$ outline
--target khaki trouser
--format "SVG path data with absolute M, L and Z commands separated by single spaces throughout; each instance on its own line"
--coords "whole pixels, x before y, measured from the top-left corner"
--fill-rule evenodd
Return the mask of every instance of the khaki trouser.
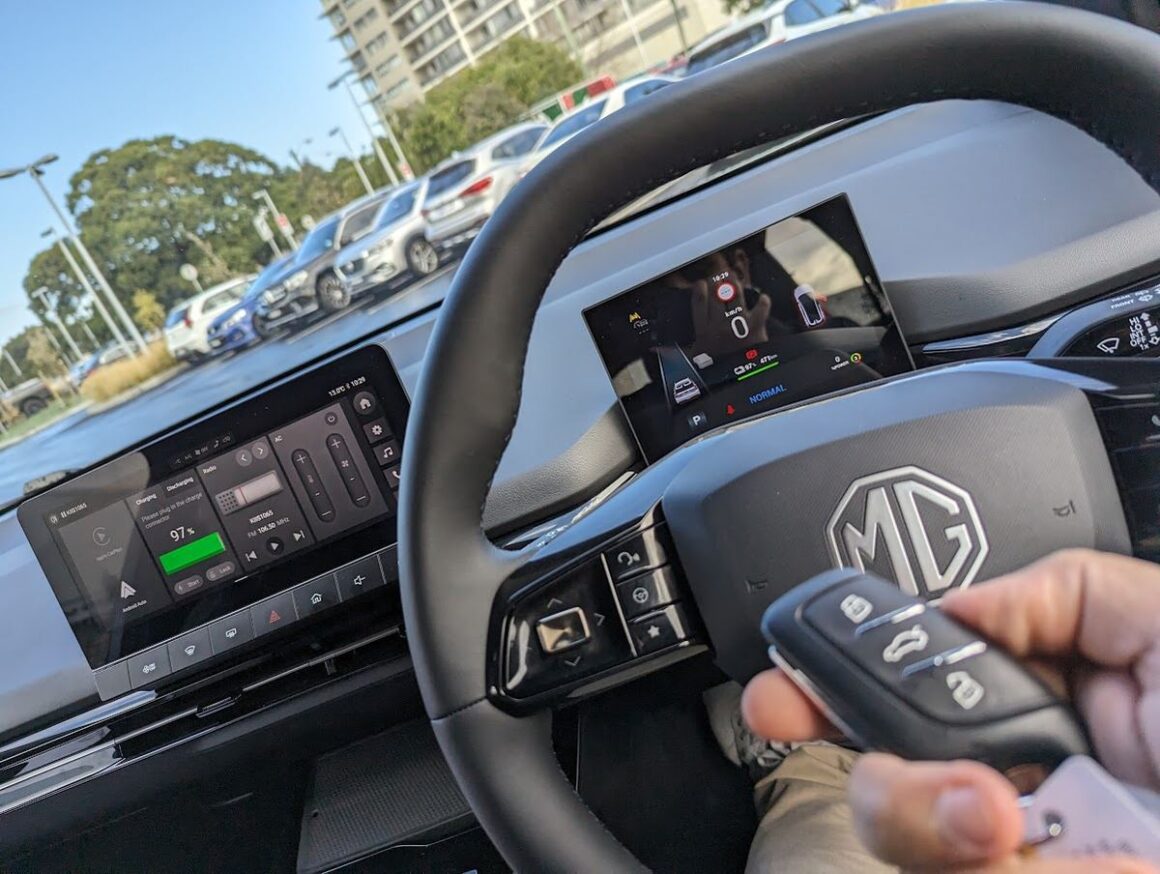
M 881 874 L 897 870 L 875 859 L 862 846 L 853 829 L 852 816 L 845 794 L 847 778 L 857 754 L 843 748 L 826 744 L 807 744 L 795 748 L 775 770 L 755 785 L 755 800 L 762 817 L 753 840 L 746 868 L 747 874 L 822 874 L 854 872 Z

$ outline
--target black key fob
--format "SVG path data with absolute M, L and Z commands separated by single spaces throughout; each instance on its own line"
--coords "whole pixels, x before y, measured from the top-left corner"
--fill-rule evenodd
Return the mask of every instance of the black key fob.
M 825 572 L 786 593 L 767 608 L 761 623 L 771 657 L 844 733 L 864 748 L 888 751 L 908 759 L 923 760 L 977 759 L 1003 771 L 1017 766 L 1040 765 L 1051 768 L 1071 755 L 1090 753 L 1085 731 L 1071 708 L 1009 654 L 944 614 L 934 605 L 907 594 L 883 579 L 848 568 Z

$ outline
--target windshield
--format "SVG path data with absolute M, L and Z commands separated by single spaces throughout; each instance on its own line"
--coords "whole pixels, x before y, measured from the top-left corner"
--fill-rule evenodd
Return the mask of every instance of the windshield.
M 305 238 L 295 260 L 297 264 L 306 264 L 314 260 L 329 249 L 333 247 L 335 235 L 340 221 L 337 217 L 316 226 Z
M 47 382 L 53 401 L 28 415 L 0 404 L 0 506 L 9 505 L 53 475 L 94 465 L 325 356 L 437 307 L 449 290 L 458 260 L 495 205 L 555 146 L 615 113 L 640 111 L 673 78 L 693 75 L 772 40 L 757 16 L 772 15 L 776 39 L 794 38 L 930 0 L 690 0 L 670 9 L 660 0 L 491 3 L 486 0 L 250 0 L 191 15 L 182 4 L 150 4 L 148 14 L 134 14 L 127 4 L 44 2 L 7 5 L 0 35 L 0 55 L 9 70 L 33 71 L 35 86 L 5 89 L 0 165 L 0 393 L 33 379 Z M 355 255 L 339 266 L 327 262 L 347 240 L 406 219 L 408 245 L 438 226 L 458 235 L 456 248 L 438 252 L 433 268 L 383 279 L 388 267 L 402 268 L 412 253 L 352 245 Z M 801 137 L 769 144 L 694 170 L 617 212 L 608 223 L 627 218 L 800 143 Z M 207 330 L 244 291 L 248 317 L 232 323 L 228 344 L 210 346 Z M 320 288 L 336 289 L 337 270 L 352 284 L 334 312 L 318 306 Z M 488 197 L 456 196 L 486 169 Z M 219 296 L 202 293 L 255 274 L 254 282 Z M 264 331 L 248 316 L 260 314 L 270 322 Z
M 412 186 L 401 191 L 389 200 L 382 208 L 379 214 L 375 225 L 376 229 L 385 229 L 410 214 L 414 207 L 419 186 Z
M 762 42 L 768 35 L 769 23 L 763 22 L 751 26 L 735 34 L 718 40 L 691 54 L 686 70 L 686 75 L 693 75 L 741 55 Z
M 427 194 L 427 200 L 432 200 L 442 194 L 470 176 L 474 172 L 475 162 L 473 158 L 449 166 L 433 174 L 429 182 Z
M 563 141 L 599 120 L 605 105 L 606 100 L 600 100 L 563 119 L 551 130 L 540 144 L 539 148 L 542 150 Z

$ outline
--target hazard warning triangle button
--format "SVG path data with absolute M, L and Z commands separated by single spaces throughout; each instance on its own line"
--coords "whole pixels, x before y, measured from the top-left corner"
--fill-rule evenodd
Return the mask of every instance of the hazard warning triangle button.
M 295 621 L 297 616 L 291 592 L 286 592 L 267 599 L 254 605 L 250 609 L 251 617 L 255 635 L 260 635 L 271 632 Z

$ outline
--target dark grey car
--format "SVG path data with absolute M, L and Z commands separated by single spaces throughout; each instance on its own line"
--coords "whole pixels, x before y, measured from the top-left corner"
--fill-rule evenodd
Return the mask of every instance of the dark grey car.
M 303 240 L 285 279 L 273 285 L 263 293 L 255 311 L 255 323 L 260 333 L 266 334 L 280 328 L 300 324 L 316 314 L 328 314 L 344 309 L 351 301 L 351 293 L 335 269 L 337 255 L 343 248 L 371 231 L 376 216 L 384 201 L 392 195 L 393 189 L 384 189 L 365 197 L 320 220 Z

